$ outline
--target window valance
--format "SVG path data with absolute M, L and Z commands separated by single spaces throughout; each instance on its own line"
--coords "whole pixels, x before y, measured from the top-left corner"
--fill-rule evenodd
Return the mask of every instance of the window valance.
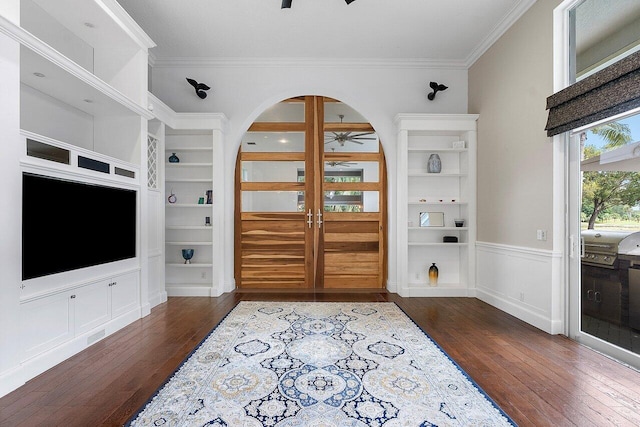
M 602 70 L 558 92 L 547 98 L 548 120 L 545 128 L 548 136 L 553 136 L 624 112 L 640 106 L 640 51 L 630 55 Z

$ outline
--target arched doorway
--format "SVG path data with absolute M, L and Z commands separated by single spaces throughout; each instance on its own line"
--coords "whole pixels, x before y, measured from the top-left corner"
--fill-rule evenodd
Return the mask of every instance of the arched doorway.
M 239 289 L 347 289 L 384 288 L 387 274 L 386 239 L 386 167 L 382 147 L 372 126 L 354 110 L 340 101 L 320 96 L 303 96 L 282 101 L 264 112 L 253 124 L 243 138 L 237 157 L 235 183 L 235 281 Z

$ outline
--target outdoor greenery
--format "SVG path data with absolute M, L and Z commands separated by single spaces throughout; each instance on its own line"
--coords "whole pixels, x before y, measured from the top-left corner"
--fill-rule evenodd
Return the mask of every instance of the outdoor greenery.
M 581 219 L 588 229 L 595 229 L 597 225 L 605 225 L 612 228 L 640 228 L 640 212 L 636 208 L 640 199 L 640 174 L 636 172 L 620 172 L 584 171 L 583 175 Z M 604 147 L 605 150 L 615 148 L 627 144 L 632 141 L 630 129 L 627 125 L 619 123 L 612 123 L 591 129 L 590 132 L 600 136 L 608 142 Z M 589 158 L 599 155 L 601 151 L 592 145 L 584 144 L 587 138 L 583 137 L 581 141 L 583 148 L 582 158 Z

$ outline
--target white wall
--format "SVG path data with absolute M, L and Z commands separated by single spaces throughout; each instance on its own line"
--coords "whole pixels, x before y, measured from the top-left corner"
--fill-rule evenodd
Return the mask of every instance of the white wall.
M 226 134 L 224 152 L 225 197 L 224 201 L 226 224 L 232 224 L 234 200 L 234 171 L 237 152 L 242 136 L 260 113 L 285 98 L 303 95 L 322 95 L 341 100 L 356 110 L 372 124 L 379 136 L 385 152 L 388 174 L 389 206 L 395 205 L 396 171 L 395 130 L 393 119 L 398 112 L 447 113 L 467 113 L 467 71 L 459 68 L 430 68 L 425 65 L 415 64 L 339 63 L 335 64 L 303 62 L 297 63 L 274 63 L 239 63 L 235 65 L 157 63 L 153 69 L 153 93 L 174 110 L 180 112 L 222 112 L 229 118 L 229 126 Z M 395 285 L 395 211 L 389 208 L 389 283 Z M 198 99 L 185 77 L 209 84 L 212 88 L 205 100 Z M 428 101 L 429 81 L 437 81 L 450 87 L 439 94 L 435 101 Z M 233 234 L 229 226 L 225 240 L 226 251 L 233 251 Z

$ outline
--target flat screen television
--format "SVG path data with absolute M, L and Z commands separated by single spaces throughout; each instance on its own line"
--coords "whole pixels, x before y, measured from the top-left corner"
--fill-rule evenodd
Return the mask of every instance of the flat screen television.
M 136 247 L 137 192 L 132 190 L 61 179 L 29 173 L 23 173 L 22 234 L 22 279 L 26 280 L 53 274 L 136 257 Z

